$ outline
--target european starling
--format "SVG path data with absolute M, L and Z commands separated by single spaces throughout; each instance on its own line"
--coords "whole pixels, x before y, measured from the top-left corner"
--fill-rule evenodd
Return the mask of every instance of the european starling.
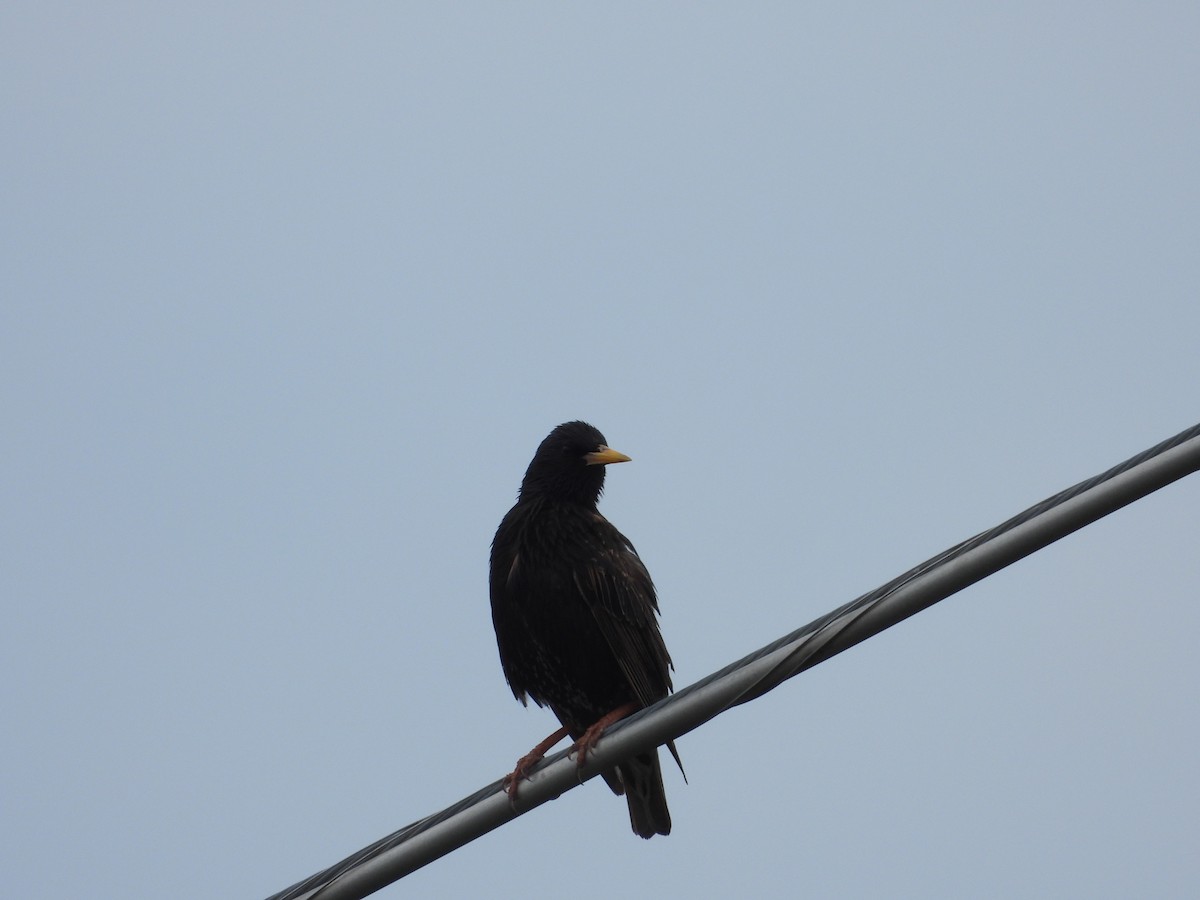
M 518 699 L 549 707 L 564 726 L 519 761 L 509 778 L 508 791 L 515 798 L 520 781 L 555 743 L 570 734 L 580 766 L 606 726 L 666 696 L 671 689 L 670 658 L 658 628 L 656 594 L 651 578 L 631 543 L 596 510 L 607 465 L 631 459 L 608 447 L 600 431 L 579 420 L 556 427 L 540 445 L 522 481 L 518 501 L 502 521 L 493 540 L 490 569 L 490 598 L 500 658 L 507 681 Z M 601 774 L 614 792 L 626 795 L 633 831 L 644 838 L 669 833 L 671 826 L 657 750 L 649 750 Z M 673 743 L 667 743 L 671 753 L 679 759 Z

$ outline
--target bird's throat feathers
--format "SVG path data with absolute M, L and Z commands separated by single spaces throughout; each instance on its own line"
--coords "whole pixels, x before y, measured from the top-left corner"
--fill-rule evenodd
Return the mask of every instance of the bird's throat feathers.
M 526 473 L 521 485 L 518 497 L 519 502 L 548 499 L 560 502 L 571 502 L 594 508 L 603 492 L 605 472 L 604 466 L 591 466 L 568 470 L 547 470 L 536 465 L 536 459 Z

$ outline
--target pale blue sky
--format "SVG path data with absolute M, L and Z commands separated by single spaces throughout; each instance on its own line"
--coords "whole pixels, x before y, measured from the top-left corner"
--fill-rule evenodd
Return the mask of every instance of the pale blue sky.
M 559 421 L 586 418 L 635 461 L 612 471 L 602 509 L 636 543 L 660 587 L 664 633 L 683 686 L 1036 501 L 1197 422 L 1200 375 L 1200 12 L 1194 3 L 838 4 L 243 4 L 8 4 L 0 14 L 4 194 L 0 321 L 0 543 L 3 868 L 10 897 L 261 898 L 499 777 L 555 723 L 513 701 L 497 661 L 485 587 L 489 541 L 539 440 Z M 1116 514 L 682 739 L 690 785 L 666 773 L 675 833 L 646 843 L 630 834 L 624 804 L 595 781 L 421 871 L 379 897 L 1056 897 L 1193 896 L 1200 893 L 1196 540 L 1200 483 L 1192 478 Z

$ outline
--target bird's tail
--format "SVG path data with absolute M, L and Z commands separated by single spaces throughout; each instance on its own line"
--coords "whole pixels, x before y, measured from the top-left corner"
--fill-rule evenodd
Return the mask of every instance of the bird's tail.
M 646 840 L 656 834 L 668 835 L 671 829 L 671 820 L 667 805 L 661 769 L 657 749 L 647 753 L 639 754 L 617 766 L 616 772 L 628 804 L 632 830 Z

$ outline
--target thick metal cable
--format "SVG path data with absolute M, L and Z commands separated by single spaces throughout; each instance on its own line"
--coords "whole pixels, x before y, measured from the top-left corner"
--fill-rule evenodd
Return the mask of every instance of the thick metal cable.
M 1004 522 L 949 549 L 857 599 L 613 726 L 589 755 L 587 764 L 580 769 L 565 751 L 550 757 L 521 787 L 519 803 L 513 806 L 498 780 L 444 810 L 409 825 L 267 900 L 358 900 L 535 807 L 554 798 L 626 758 L 684 734 L 731 707 L 759 697 L 782 682 L 1100 518 L 1200 469 L 1200 425 L 1195 426 L 1102 473 L 1056 494 Z

